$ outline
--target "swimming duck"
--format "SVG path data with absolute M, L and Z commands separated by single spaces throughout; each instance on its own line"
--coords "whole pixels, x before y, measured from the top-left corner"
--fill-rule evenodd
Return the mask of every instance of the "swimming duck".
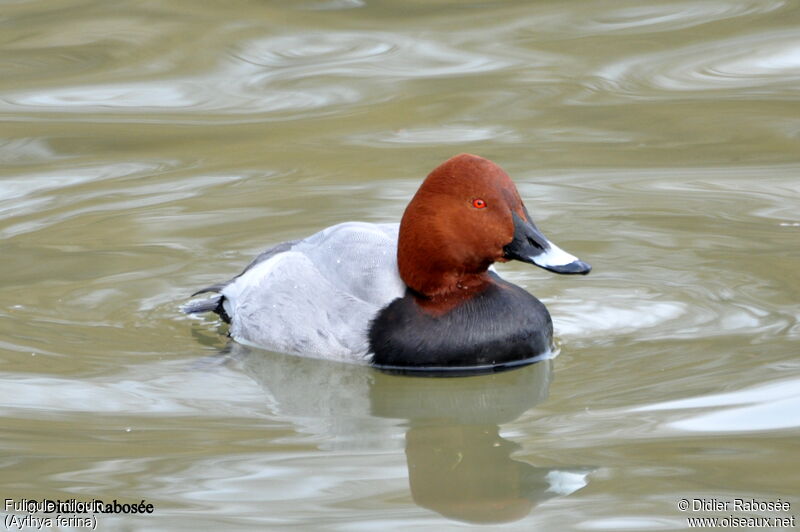
M 502 279 L 491 267 L 493 263 L 520 260 L 560 274 L 588 274 L 592 267 L 551 243 L 534 224 L 511 178 L 497 164 L 473 154 L 460 154 L 442 163 L 427 176 L 407 207 L 399 224 L 340 223 L 304 239 L 281 243 L 257 256 L 237 277 L 203 289 L 193 294 L 218 293 L 213 298 L 193 301 L 183 309 L 188 313 L 214 312 L 231 325 L 229 335 L 238 342 L 287 353 L 352 362 L 368 362 L 385 369 L 435 371 L 440 370 L 494 368 L 519 365 L 552 349 L 552 320 L 545 306 L 527 291 Z

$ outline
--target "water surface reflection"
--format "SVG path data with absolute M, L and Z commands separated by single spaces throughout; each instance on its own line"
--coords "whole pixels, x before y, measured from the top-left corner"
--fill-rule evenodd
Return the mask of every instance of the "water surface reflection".
M 231 355 L 242 362 L 246 372 L 262 386 L 274 402 L 274 409 L 297 425 L 299 430 L 313 433 L 321 438 L 323 447 L 371 449 L 392 447 L 392 433 L 403 429 L 410 491 L 415 503 L 451 519 L 479 523 L 495 523 L 519 520 L 528 515 L 537 504 L 554 497 L 569 494 L 585 486 L 589 469 L 580 467 L 568 468 L 541 467 L 513 457 L 520 445 L 501 435 L 501 425 L 512 422 L 546 398 L 552 376 L 552 360 L 544 360 L 520 369 L 485 376 L 453 378 L 430 378 L 387 375 L 368 367 L 269 353 L 232 343 Z M 402 421 L 401 425 L 385 423 L 386 419 Z

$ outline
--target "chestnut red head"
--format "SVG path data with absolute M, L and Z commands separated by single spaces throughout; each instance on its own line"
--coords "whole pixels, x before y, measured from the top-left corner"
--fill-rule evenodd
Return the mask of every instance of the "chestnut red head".
M 400 227 L 398 247 L 398 265 L 401 277 L 408 286 L 423 296 L 435 297 L 477 287 L 488 282 L 487 269 L 494 262 L 515 259 L 535 264 L 559 273 L 589 273 L 589 265 L 562 251 L 548 241 L 533 224 L 511 178 L 495 163 L 475 155 L 460 154 L 444 162 L 429 174 L 405 210 Z

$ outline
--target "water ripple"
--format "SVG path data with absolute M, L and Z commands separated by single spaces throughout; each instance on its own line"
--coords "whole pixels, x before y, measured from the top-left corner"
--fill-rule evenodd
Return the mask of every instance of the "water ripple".
M 671 428 L 693 432 L 712 432 L 717 433 L 762 431 L 800 428 L 800 392 L 798 392 L 798 380 L 791 380 L 776 382 L 732 392 L 664 402 L 633 408 L 633 412 L 671 410 L 679 411 L 701 409 L 706 411 L 668 422 Z M 709 410 L 713 407 L 729 407 L 724 409 Z
M 590 30 L 595 33 L 650 33 L 660 31 L 672 31 L 741 16 L 767 13 L 781 8 L 787 3 L 783 1 L 755 2 L 750 0 L 722 2 L 713 0 L 702 2 L 673 2 L 658 4 L 618 7 L 600 11 L 598 15 L 585 22 L 576 24 L 573 31 L 583 31 Z
M 301 91 L 271 89 L 265 94 L 247 90 L 249 83 L 246 78 L 241 78 L 238 91 L 235 84 L 222 81 L 177 80 L 155 83 L 143 82 L 89 86 L 69 87 L 41 92 L 16 93 L 6 96 L 6 105 L 0 104 L 0 109 L 9 110 L 23 108 L 28 111 L 56 110 L 60 112 L 93 113 L 124 112 L 138 113 L 159 111 L 186 112 L 212 111 L 247 114 L 259 112 L 298 110 L 308 110 L 336 104 L 352 103 L 360 99 L 358 92 L 344 87 L 331 86 L 311 88 Z
M 436 144 L 458 144 L 491 140 L 497 142 L 503 141 L 508 142 L 516 142 L 520 141 L 520 136 L 511 129 L 493 126 L 459 125 L 419 128 L 411 128 L 392 131 L 381 131 L 368 134 L 353 136 L 349 138 L 354 144 L 374 146 L 384 144 L 401 144 L 430 146 Z
M 391 77 L 410 79 L 492 71 L 509 66 L 509 62 L 490 55 L 470 52 L 462 48 L 424 37 L 384 32 L 329 32 L 264 38 L 249 43 L 236 56 L 246 62 L 257 66 L 284 69 L 284 72 L 269 74 L 289 78 L 331 75 L 344 75 L 350 77 Z
M 719 40 L 661 52 L 633 56 L 605 66 L 598 70 L 593 81 L 587 84 L 591 90 L 609 97 L 609 93 L 630 98 L 645 99 L 674 98 L 676 92 L 709 93 L 709 97 L 720 98 L 727 92 L 731 98 L 741 98 L 761 94 L 768 90 L 773 97 L 798 98 L 797 83 L 800 79 L 800 42 L 797 38 L 797 31 L 792 29 Z
M 318 110 L 322 108 L 352 104 L 381 97 L 389 80 L 405 80 L 485 72 L 510 66 L 511 62 L 496 56 L 469 51 L 433 40 L 394 33 L 372 32 L 321 32 L 312 34 L 287 35 L 257 39 L 234 45 L 235 51 L 209 71 L 192 75 L 161 77 L 155 80 L 135 80 L 118 83 L 85 84 L 50 88 L 17 89 L 5 92 L 0 101 L 0 111 L 87 113 L 197 112 L 204 111 L 240 114 Z M 332 78 L 323 83 L 318 82 L 325 77 Z

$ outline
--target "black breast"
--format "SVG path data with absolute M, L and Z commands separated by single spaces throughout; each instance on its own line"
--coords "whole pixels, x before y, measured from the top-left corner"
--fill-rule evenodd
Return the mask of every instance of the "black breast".
M 486 289 L 447 312 L 438 316 L 424 312 L 418 304 L 414 295 L 410 293 L 396 300 L 380 311 L 369 327 L 369 340 L 375 366 L 400 370 L 441 370 L 465 368 L 489 368 L 519 363 L 548 351 L 552 344 L 552 322 L 548 311 L 540 301 L 518 286 L 506 282 L 492 274 L 493 281 Z

